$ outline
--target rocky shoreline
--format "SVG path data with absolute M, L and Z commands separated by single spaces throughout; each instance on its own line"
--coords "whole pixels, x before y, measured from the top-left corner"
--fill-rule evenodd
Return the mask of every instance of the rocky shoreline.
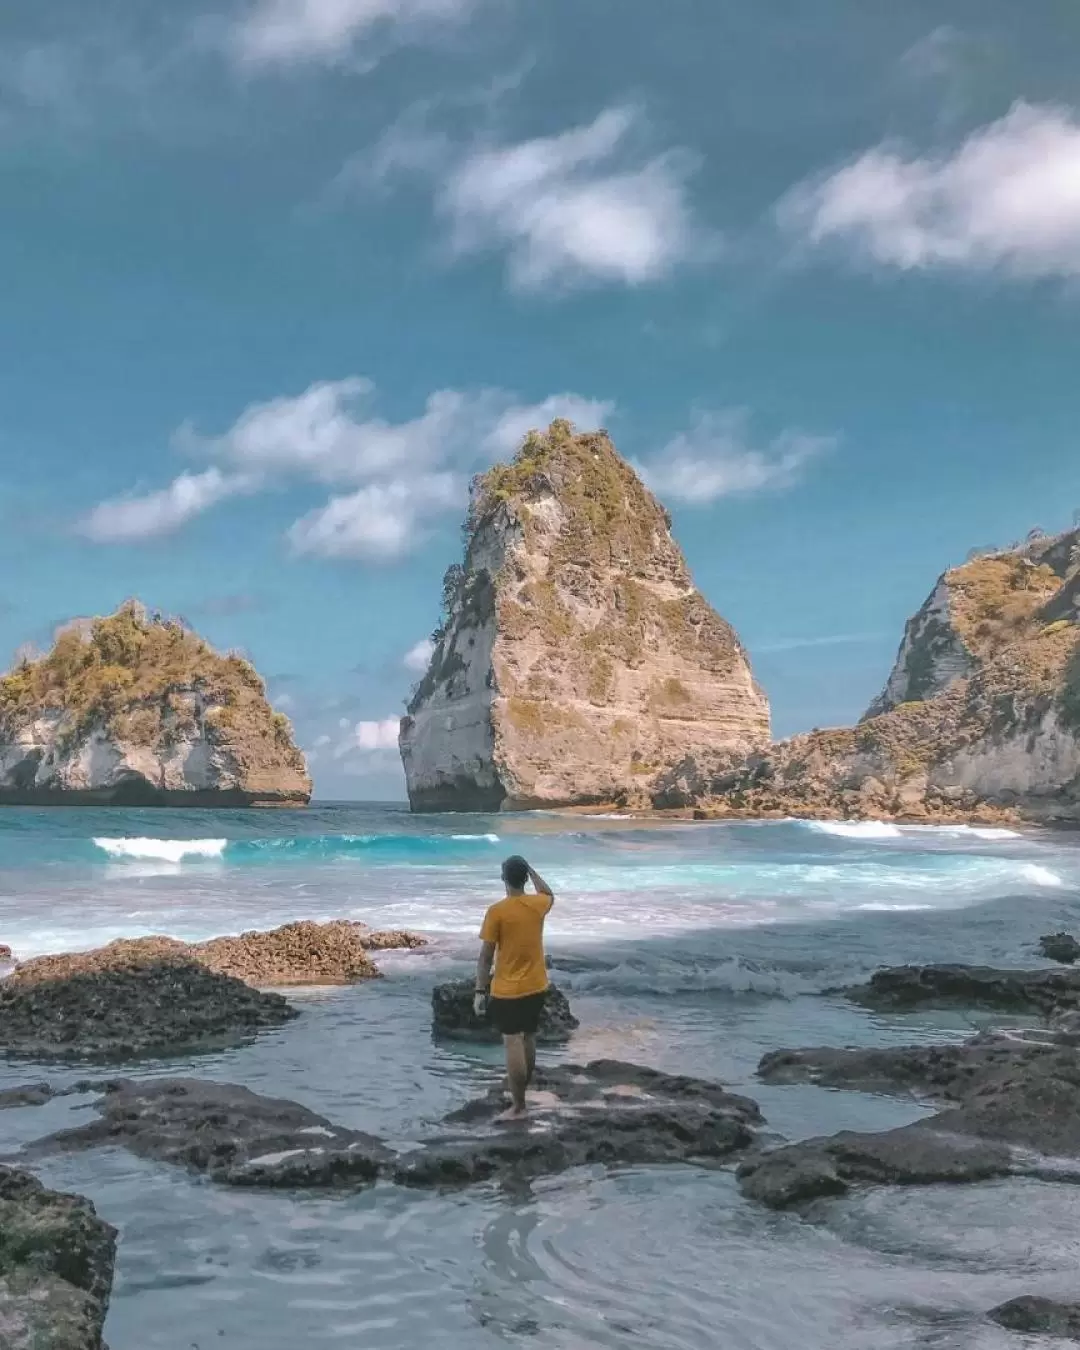
M 979 1034 L 966 1041 L 882 1048 L 818 1047 L 773 1051 L 760 1061 L 757 1077 L 768 1085 L 802 1084 L 912 1098 L 934 1111 L 910 1124 L 883 1131 L 852 1131 L 787 1143 L 769 1135 L 759 1104 L 720 1083 L 609 1059 L 542 1067 L 534 1084 L 530 1127 L 500 1127 L 494 1120 L 506 1097 L 498 1084 L 438 1121 L 429 1135 L 405 1147 L 337 1123 L 294 1101 L 268 1097 L 243 1086 L 189 1077 L 87 1079 L 62 1088 L 36 1081 L 0 1092 L 0 1109 L 34 1109 L 60 1095 L 93 1094 L 93 1118 L 46 1135 L 0 1165 L 0 1228 L 29 1224 L 35 1241 L 64 1241 L 77 1254 L 59 1270 L 27 1257 L 19 1270 L 0 1241 L 0 1333 L 13 1326 L 5 1347 L 100 1350 L 116 1236 L 86 1201 L 48 1191 L 18 1167 L 41 1159 L 103 1147 L 120 1147 L 143 1159 L 183 1168 L 218 1186 L 268 1189 L 353 1191 L 379 1184 L 446 1190 L 493 1182 L 514 1191 L 579 1166 L 733 1165 L 743 1195 L 764 1207 L 814 1215 L 815 1207 L 866 1187 L 970 1184 L 1016 1176 L 1080 1182 L 1080 976 L 1069 934 L 1054 933 L 1040 943 L 1062 965 L 1015 970 L 956 965 L 890 967 L 839 993 L 857 1006 L 899 1016 L 929 1007 L 985 1009 L 1039 1020 L 1039 1027 Z M 240 1041 L 301 1015 L 278 994 L 252 986 L 268 979 L 295 986 L 305 952 L 314 963 L 309 982 L 369 980 L 370 950 L 421 945 L 418 935 L 372 933 L 360 924 L 304 924 L 192 945 L 157 938 L 115 943 L 96 952 L 28 961 L 0 985 L 0 1053 L 46 1060 L 85 1059 L 137 1062 L 144 1054 L 213 1049 L 228 1035 Z M 1023 1296 L 985 1313 L 1003 1327 L 1069 1338 L 1080 1324 L 1076 1306 Z M 488 1036 L 462 1013 L 468 982 L 450 982 L 433 994 L 433 1032 L 470 1039 Z M 579 1023 L 561 994 L 553 1002 L 547 1043 L 565 1045 Z M 11 1017 L 31 997 L 34 1013 Z

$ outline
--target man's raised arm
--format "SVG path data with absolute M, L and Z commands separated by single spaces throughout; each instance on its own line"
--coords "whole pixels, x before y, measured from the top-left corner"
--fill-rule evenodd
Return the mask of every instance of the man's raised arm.
M 554 892 L 548 883 L 529 865 L 529 876 L 537 892 L 547 896 L 553 903 L 555 898 Z

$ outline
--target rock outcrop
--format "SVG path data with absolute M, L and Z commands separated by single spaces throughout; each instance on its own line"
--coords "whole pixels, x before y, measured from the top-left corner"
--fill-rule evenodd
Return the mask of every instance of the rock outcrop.
M 399 735 L 411 806 L 417 811 L 522 809 L 570 805 L 647 803 L 652 783 L 693 749 L 743 753 L 768 741 L 768 706 L 736 634 L 696 589 L 662 507 L 618 454 L 605 432 L 577 436 L 567 422 L 554 422 L 545 434 L 531 433 L 515 460 L 477 479 L 466 527 L 464 564 L 449 569 L 444 584 L 444 616 L 428 671 L 411 698 Z
M 1043 1297 L 1027 1295 L 1015 1298 L 994 1308 L 988 1315 L 990 1319 L 1006 1329 L 1022 1333 L 1063 1339 L 1073 1342 L 1080 1342 L 1080 1302 L 1063 1303 Z
M 1067 1175 L 1052 1159 L 1080 1157 L 1080 1059 L 1074 1046 L 1057 1042 L 1031 1043 L 1008 1036 L 981 1036 L 962 1045 L 843 1050 L 819 1049 L 778 1052 L 765 1057 L 758 1072 L 768 1081 L 801 1081 L 877 1091 L 915 1092 L 944 1104 L 939 1114 L 884 1133 L 852 1132 L 791 1144 L 748 1160 L 740 1170 L 740 1184 L 748 1195 L 775 1209 L 842 1194 L 857 1184 L 917 1185 L 981 1181 L 1013 1174 L 1062 1179 Z
M 30 1174 L 0 1165 L 0 1344 L 7 1350 L 104 1350 L 102 1331 L 110 1297 L 116 1248 L 116 1231 L 98 1217 L 92 1203 L 81 1197 L 47 1190 Z
M 856 727 L 815 731 L 777 744 L 738 763 L 705 750 L 697 752 L 658 781 L 652 798 L 657 806 L 695 806 L 713 815 L 784 815 L 917 819 L 1026 819 L 1038 822 L 1077 821 L 1080 811 L 1080 531 L 1071 531 L 977 558 L 945 574 L 909 626 L 887 686 Z
M 310 798 L 311 782 L 288 720 L 269 705 L 262 679 L 243 656 L 219 654 L 182 623 L 149 615 L 141 606 L 129 602 L 113 615 L 62 629 L 48 655 L 24 661 L 0 680 L 0 804 L 43 805 L 205 806 L 304 805 Z
M 848 989 L 848 997 L 863 1006 L 879 1011 L 902 1012 L 925 1008 L 959 1008 L 982 1009 L 1045 1016 L 1076 1010 L 1080 1005 L 1080 971 L 1064 971 L 1048 968 L 1028 970 L 943 964 L 939 965 L 888 967 L 877 971 L 866 984 Z
M 183 944 L 155 938 L 117 942 L 96 951 L 69 956 L 43 957 L 27 962 L 0 983 L 0 1054 L 43 1060 L 117 1060 L 218 1048 L 247 1040 L 261 1030 L 282 1025 L 298 1014 L 281 995 L 256 990 L 238 979 L 209 970 L 190 956 Z
M 1072 935 L 1066 932 L 1059 932 L 1052 934 L 1044 935 L 1039 940 L 1039 952 L 1048 959 L 1067 965 L 1074 965 L 1080 957 L 1080 942 Z
M 336 1125 L 295 1102 L 264 1097 L 240 1086 L 182 1078 L 78 1084 L 64 1091 L 99 1091 L 96 1120 L 57 1132 L 28 1146 L 23 1155 L 34 1158 L 100 1147 L 124 1147 L 137 1155 L 184 1167 L 227 1186 L 359 1189 L 381 1178 L 414 1187 L 455 1187 L 495 1179 L 516 1185 L 582 1165 L 643 1165 L 725 1159 L 750 1147 L 763 1121 L 757 1104 L 714 1083 L 613 1060 L 539 1070 L 531 1093 L 529 1121 L 500 1127 L 493 1119 L 507 1104 L 500 1086 L 445 1118 L 437 1136 L 406 1152 L 394 1153 L 378 1138 Z
M 358 1187 L 371 1183 L 393 1155 L 374 1137 L 334 1124 L 298 1103 L 265 1097 L 239 1086 L 178 1077 L 136 1082 L 120 1079 L 101 1085 L 104 1094 L 96 1103 L 99 1119 L 49 1136 L 29 1147 L 30 1157 L 102 1147 L 122 1146 L 138 1156 L 185 1167 L 221 1184 L 251 1187 Z
M 496 1043 L 502 1038 L 489 1019 L 476 1017 L 473 1007 L 475 987 L 473 980 L 459 980 L 436 985 L 432 993 L 432 1012 L 433 1034 L 437 1037 L 477 1042 Z M 572 1012 L 566 995 L 556 986 L 551 985 L 545 1000 L 536 1039 L 539 1044 L 562 1044 L 568 1041 L 580 1024 Z

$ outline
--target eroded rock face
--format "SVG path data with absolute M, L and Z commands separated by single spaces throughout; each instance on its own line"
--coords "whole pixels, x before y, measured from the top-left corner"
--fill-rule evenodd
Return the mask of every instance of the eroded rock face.
M 729 758 L 698 750 L 655 784 L 654 805 L 693 805 L 716 816 L 737 815 L 995 821 L 1076 821 L 1080 813 L 1080 530 L 974 559 L 944 575 L 909 626 L 887 686 L 856 727 L 816 731 L 778 743 L 733 765 Z
M 116 942 L 96 951 L 68 956 L 42 957 L 26 963 L 0 983 L 0 1053 L 42 1060 L 114 1060 L 216 1048 L 244 1041 L 264 1029 L 282 1025 L 298 1014 L 280 995 L 255 990 L 240 980 L 210 971 L 189 956 L 184 945 L 166 938 Z
M 477 1019 L 473 1010 L 474 984 L 470 979 L 436 985 L 432 993 L 433 1033 L 438 1037 L 496 1044 L 501 1038 L 497 1030 L 487 1018 Z M 568 999 L 557 986 L 551 985 L 548 990 L 537 1035 L 537 1042 L 541 1044 L 561 1044 L 567 1042 L 580 1024 L 571 1011 Z
M 0 1344 L 7 1350 L 103 1350 L 102 1333 L 111 1290 L 117 1232 L 98 1217 L 92 1204 L 81 1197 L 50 1191 L 27 1173 L 0 1165 Z
M 362 924 L 341 920 L 322 923 L 298 921 L 267 932 L 253 931 L 234 937 L 222 937 L 188 947 L 191 957 L 212 971 L 233 976 L 258 987 L 325 984 L 340 985 L 381 976 L 369 953 L 373 950 L 423 947 L 427 941 L 419 935 L 403 932 L 372 932 Z
M 1004 1036 L 984 1036 L 956 1046 L 914 1046 L 880 1050 L 789 1050 L 766 1056 L 759 1068 L 763 1079 L 776 1082 L 812 1081 L 820 1084 L 878 1091 L 915 1092 L 945 1104 L 939 1114 L 881 1134 L 851 1132 L 796 1143 L 748 1160 L 740 1170 L 740 1183 L 748 1195 L 778 1209 L 826 1196 L 838 1195 L 859 1184 L 923 1185 L 938 1182 L 973 1182 L 1011 1174 L 1045 1175 L 1045 1157 L 1080 1157 L 1080 1059 L 1074 1047 L 1056 1042 L 1031 1043 Z
M 243 1087 L 191 1079 L 171 1078 L 141 1082 L 118 1080 L 103 1086 L 105 1095 L 96 1103 L 101 1119 L 45 1138 L 28 1151 L 37 1156 L 104 1146 L 122 1146 L 138 1156 L 185 1167 L 224 1185 L 269 1187 L 358 1187 L 374 1181 L 381 1167 L 393 1156 L 375 1137 L 338 1126 L 295 1102 L 264 1097 Z
M 288 720 L 270 707 L 262 680 L 248 661 L 237 655 L 221 656 L 181 623 L 153 618 L 132 602 L 110 617 L 70 626 L 59 634 L 51 652 L 37 660 L 26 661 L 0 679 L 0 804 L 167 806 L 305 805 L 311 795 L 311 782 Z
M 868 983 L 849 990 L 848 997 L 863 1006 L 884 1011 L 906 1011 L 922 1007 L 931 1008 L 965 1007 L 1044 1015 L 1080 1007 L 1080 971 L 1060 971 L 1051 969 L 1015 970 L 943 964 L 939 965 L 886 968 L 876 972 Z
M 479 481 L 467 525 L 464 565 L 446 574 L 446 613 L 429 670 L 417 687 L 402 723 L 400 743 L 411 804 L 415 810 L 494 810 L 599 803 L 647 803 L 651 784 L 667 769 L 698 748 L 744 753 L 768 740 L 768 706 L 735 633 L 696 590 L 665 513 L 603 433 L 578 436 L 566 423 L 554 423 L 545 435 L 531 434 L 513 464 L 498 467 Z
M 489 1124 L 507 1104 L 500 1088 L 446 1118 L 453 1132 L 398 1160 L 392 1176 L 406 1186 L 460 1186 L 494 1178 L 519 1182 L 588 1164 L 653 1164 L 727 1158 L 750 1146 L 763 1119 L 756 1103 L 703 1080 L 670 1075 L 618 1061 L 596 1061 L 582 1067 L 573 1065 L 537 1072 L 528 1123 L 502 1127 Z

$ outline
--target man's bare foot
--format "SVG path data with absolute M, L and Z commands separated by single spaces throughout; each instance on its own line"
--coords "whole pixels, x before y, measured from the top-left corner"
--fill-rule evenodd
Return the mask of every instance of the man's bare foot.
M 521 1121 L 527 1119 L 528 1112 L 525 1107 L 512 1106 L 494 1118 L 496 1123 L 503 1123 Z

